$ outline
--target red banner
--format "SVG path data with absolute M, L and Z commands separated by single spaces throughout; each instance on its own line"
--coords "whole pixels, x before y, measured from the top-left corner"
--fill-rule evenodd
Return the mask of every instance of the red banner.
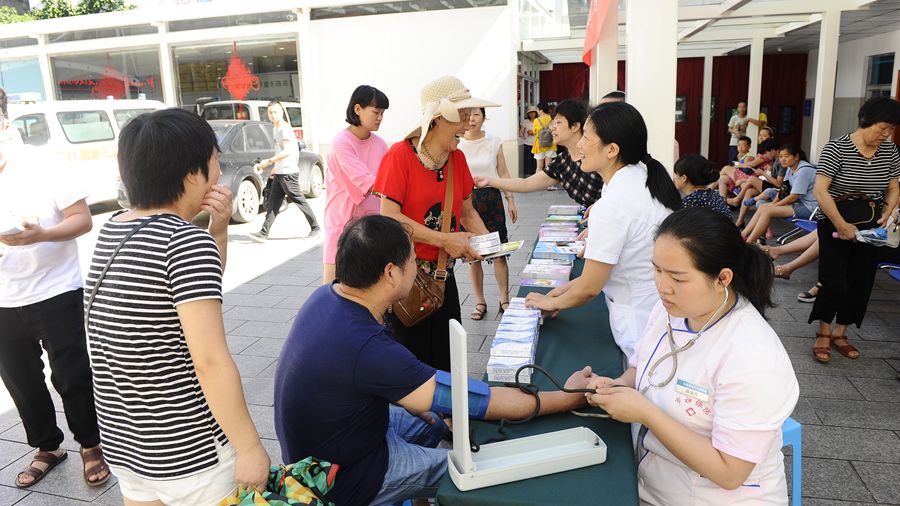
M 592 0 L 585 36 L 583 47 L 583 62 L 590 67 L 592 58 L 592 51 L 599 42 L 602 28 L 605 18 L 611 7 L 612 0 Z M 617 8 L 617 5 L 612 7 Z

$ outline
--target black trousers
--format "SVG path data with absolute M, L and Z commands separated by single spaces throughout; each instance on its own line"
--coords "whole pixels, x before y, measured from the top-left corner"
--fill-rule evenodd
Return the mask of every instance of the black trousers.
M 532 149 L 532 145 L 523 144 L 523 152 L 522 154 L 524 162 L 524 177 L 527 177 L 536 173 L 536 161 L 531 151 Z
M 46 386 L 41 357 L 41 344 L 48 353 L 52 384 L 61 397 L 67 421 L 76 441 L 83 447 L 95 447 L 100 441 L 92 387 L 92 379 L 83 324 L 83 289 L 64 293 L 40 302 L 17 308 L 0 308 L 0 375 L 16 406 L 23 423 L 29 445 L 47 451 L 56 450 L 65 438 L 56 423 L 56 415 L 53 402 Z
M 437 369 L 450 372 L 449 322 L 451 318 L 461 322 L 461 311 L 458 291 L 454 276 L 450 275 L 445 284 L 445 297 L 443 306 L 427 319 L 416 326 L 411 328 L 406 327 L 392 314 L 388 314 L 387 322 L 395 337 L 421 361 Z
M 298 180 L 298 174 L 276 174 L 272 186 L 270 190 L 266 207 L 267 211 L 264 223 L 260 232 L 262 235 L 267 236 L 271 227 L 280 211 L 282 201 L 285 197 L 291 202 L 297 205 L 306 218 L 311 228 L 315 229 L 319 227 L 312 208 L 300 192 Z
M 860 327 L 866 312 L 867 306 L 871 293 L 877 268 L 878 252 L 876 247 L 863 243 L 832 238 L 832 233 L 837 230 L 829 219 L 823 218 L 816 223 L 820 249 L 818 271 L 819 282 L 823 285 L 819 290 L 809 318 L 809 322 L 817 321 L 847 325 L 855 324 Z

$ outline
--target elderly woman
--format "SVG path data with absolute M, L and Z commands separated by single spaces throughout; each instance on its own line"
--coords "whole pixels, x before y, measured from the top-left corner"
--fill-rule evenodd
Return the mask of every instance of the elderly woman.
M 464 154 L 457 150 L 461 136 L 466 133 L 472 108 L 498 106 L 485 100 L 474 98 L 459 79 L 446 75 L 426 85 L 421 94 L 422 115 L 420 125 L 403 140 L 391 146 L 381 162 L 373 189 L 381 198 L 381 214 L 397 219 L 412 231 L 418 267 L 439 281 L 444 278 L 444 302 L 440 309 L 414 327 L 406 328 L 394 314 L 387 318 L 396 337 L 422 361 L 437 369 L 450 370 L 449 335 L 449 319 L 461 320 L 459 298 L 452 267 L 455 258 L 481 259 L 469 244 L 468 237 L 487 233 L 487 229 L 472 203 L 474 184 Z M 448 231 L 442 232 L 445 192 L 449 181 L 453 182 L 450 226 Z M 438 271 L 439 258 L 446 258 L 446 273 Z M 460 232 L 460 224 L 465 228 L 466 232 Z
M 877 254 L 876 247 L 856 241 L 856 230 L 885 224 L 891 212 L 897 205 L 900 194 L 900 155 L 896 146 L 890 139 L 900 119 L 900 103 L 887 97 L 871 98 L 863 104 L 858 113 L 858 127 L 855 132 L 827 142 L 820 155 L 814 190 L 820 207 L 817 231 L 819 242 L 819 279 L 821 286 L 808 321 L 820 321 L 813 352 L 816 361 L 827 362 L 831 359 L 830 347 L 834 346 L 846 358 L 857 359 L 860 352 L 847 342 L 847 327 L 854 323 L 859 327 L 864 318 L 876 271 Z M 871 221 L 859 216 L 850 207 L 854 204 L 841 197 L 854 193 L 862 193 L 874 208 Z

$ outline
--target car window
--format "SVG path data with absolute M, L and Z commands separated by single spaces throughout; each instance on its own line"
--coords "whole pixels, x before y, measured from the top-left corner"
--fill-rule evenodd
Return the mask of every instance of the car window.
M 46 121 L 44 114 L 33 114 L 31 115 L 23 116 L 16 119 L 11 123 L 18 129 L 25 144 L 32 145 L 42 145 L 48 143 L 50 138 L 49 127 Z
M 154 111 L 156 109 L 150 109 L 147 108 L 143 109 L 119 109 L 112 111 L 119 130 L 123 129 L 130 121 L 141 114 Z
M 94 110 L 96 111 L 69 111 L 57 113 L 57 117 L 67 139 L 72 143 L 80 143 L 113 140 L 115 137 L 112 126 L 106 112 L 104 111 Z
M 270 151 L 274 150 L 274 146 L 272 137 L 266 133 L 260 125 L 250 125 L 243 129 L 245 141 L 246 151 L 250 152 L 265 151 Z
M 244 139 L 244 135 L 239 132 L 237 135 L 235 135 L 230 147 L 230 151 L 239 153 L 245 151 L 245 147 L 246 145 Z
M 260 121 L 269 122 L 270 122 L 268 115 L 267 109 L 268 108 L 264 106 L 258 108 Z
M 207 120 L 231 119 L 235 119 L 234 109 L 232 104 L 215 104 L 213 105 L 207 105 L 204 107 L 202 117 Z
M 302 127 L 302 116 L 301 109 L 297 107 L 288 107 L 286 108 L 290 123 L 294 127 Z

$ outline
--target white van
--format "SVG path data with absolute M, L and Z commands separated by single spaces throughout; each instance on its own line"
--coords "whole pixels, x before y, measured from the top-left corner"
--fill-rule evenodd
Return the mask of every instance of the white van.
M 209 102 L 202 106 L 201 115 L 205 120 L 247 120 L 269 122 L 267 110 L 270 100 L 225 100 Z M 296 102 L 280 101 L 286 112 L 295 135 L 298 141 L 303 140 L 302 115 L 301 104 Z
M 62 160 L 69 162 L 69 166 L 87 186 L 90 192 L 87 200 L 89 204 L 116 199 L 118 174 L 117 155 L 118 135 L 122 128 L 132 119 L 140 114 L 166 108 L 164 103 L 151 100 L 72 100 L 9 105 L 11 123 L 17 127 L 25 144 L 48 147 Z

